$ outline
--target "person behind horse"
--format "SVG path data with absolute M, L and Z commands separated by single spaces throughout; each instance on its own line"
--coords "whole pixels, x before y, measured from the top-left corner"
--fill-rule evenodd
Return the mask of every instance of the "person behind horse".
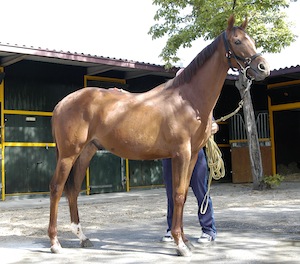
M 208 185 L 208 168 L 206 159 L 205 154 L 203 149 L 201 149 L 198 154 L 198 158 L 193 171 L 191 178 L 190 185 L 197 200 L 199 208 L 198 211 L 198 217 L 200 225 L 202 228 L 202 234 L 198 240 L 199 243 L 211 242 L 215 240 L 217 234 L 215 224 L 213 208 L 211 199 L 209 196 L 207 211 L 203 214 L 201 214 L 200 209 L 201 204 L 204 198 L 207 191 Z M 162 242 L 170 242 L 174 241 L 174 240 L 171 234 L 172 219 L 173 215 L 173 210 L 172 183 L 172 164 L 171 159 L 163 159 L 162 163 L 163 165 L 163 174 L 167 197 L 168 204 L 167 209 L 167 224 L 168 226 L 166 234 L 162 238 Z M 212 134 L 215 134 L 219 128 L 216 122 L 212 121 Z M 176 76 L 180 74 L 184 69 L 180 69 L 177 73 Z

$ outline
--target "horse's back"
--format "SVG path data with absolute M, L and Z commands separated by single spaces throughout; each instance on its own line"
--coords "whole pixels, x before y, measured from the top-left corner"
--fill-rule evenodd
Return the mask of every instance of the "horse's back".
M 85 105 L 89 104 L 94 100 L 96 96 L 101 96 L 101 93 L 105 92 L 106 89 L 93 87 L 89 87 L 87 88 L 83 88 L 71 93 L 62 99 L 56 106 L 53 112 L 53 115 L 58 114 L 60 114 L 67 109 L 72 110 L 70 109 L 74 110 L 73 108 L 78 109 L 79 111 L 79 107 Z
M 117 89 L 84 88 L 73 93 L 64 98 L 56 107 L 53 114 L 53 133 L 58 140 L 62 148 L 75 148 L 75 146 L 83 146 L 91 141 L 119 156 L 134 159 L 154 159 L 168 156 L 177 149 L 179 145 L 184 143 L 191 132 L 195 130 L 199 125 L 197 120 L 194 120 L 194 113 L 189 105 L 173 90 L 165 90 L 163 85 L 145 93 L 133 93 L 123 92 Z

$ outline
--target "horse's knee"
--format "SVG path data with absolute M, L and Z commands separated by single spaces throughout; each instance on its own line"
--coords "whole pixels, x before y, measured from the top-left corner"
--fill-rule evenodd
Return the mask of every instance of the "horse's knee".
M 174 226 L 171 230 L 171 233 L 175 240 L 176 241 L 177 241 L 181 238 L 182 234 L 181 228 L 179 228 L 175 226 L 175 228 Z
M 174 201 L 176 205 L 180 205 L 183 206 L 185 202 L 186 198 L 185 200 L 185 196 L 186 195 L 177 193 L 176 192 Z

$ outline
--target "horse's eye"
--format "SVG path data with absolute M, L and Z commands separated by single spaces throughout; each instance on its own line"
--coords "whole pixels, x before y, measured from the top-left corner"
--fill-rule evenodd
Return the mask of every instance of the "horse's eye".
M 242 44 L 241 43 L 241 41 L 239 39 L 234 42 L 236 45 Z

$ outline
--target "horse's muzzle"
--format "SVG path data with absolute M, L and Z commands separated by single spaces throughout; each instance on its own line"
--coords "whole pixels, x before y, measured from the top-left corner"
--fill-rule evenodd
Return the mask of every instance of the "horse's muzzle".
M 261 57 L 259 58 L 258 58 L 253 62 L 250 65 L 250 69 L 249 69 L 247 74 L 252 78 L 257 81 L 259 81 L 263 80 L 270 75 L 270 67 L 267 61 L 262 57 Z

